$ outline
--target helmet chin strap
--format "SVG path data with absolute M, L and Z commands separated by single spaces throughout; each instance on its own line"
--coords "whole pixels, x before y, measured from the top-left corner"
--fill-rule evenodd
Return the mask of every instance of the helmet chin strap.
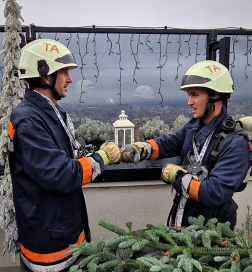
M 223 100 L 220 98 L 214 99 L 214 97 L 210 96 L 209 95 L 208 103 L 206 105 L 206 109 L 201 119 L 203 120 L 206 119 L 207 116 L 212 107 L 213 107 L 213 113 L 215 110 L 215 105 L 214 103 Z
M 58 93 L 56 89 L 55 90 L 55 86 L 57 78 L 57 71 L 53 73 L 52 76 L 52 85 L 42 85 L 41 83 L 40 87 L 44 89 L 50 88 L 53 96 L 56 100 L 61 100 L 61 98 Z
M 52 93 L 55 99 L 57 100 L 61 100 L 61 98 L 58 93 L 56 89 L 54 87 L 50 86 L 51 88 Z
M 56 100 L 61 100 L 61 98 L 58 93 L 56 89 L 55 90 L 55 86 L 57 78 L 57 71 L 53 73 L 52 76 L 52 85 L 48 87 L 51 89 L 53 95 Z

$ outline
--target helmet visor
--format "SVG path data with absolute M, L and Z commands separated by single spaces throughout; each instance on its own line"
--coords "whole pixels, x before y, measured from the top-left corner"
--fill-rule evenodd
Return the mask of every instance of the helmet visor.
M 73 63 L 77 64 L 76 63 L 74 56 L 72 54 L 68 54 L 66 55 L 65 55 L 59 58 L 55 59 L 55 61 L 60 63 L 63 64 L 68 64 Z
M 200 84 L 204 84 L 210 81 L 211 81 L 211 79 L 202 77 L 201 76 L 193 75 L 184 75 L 182 79 L 182 83 L 181 86 L 188 85 Z

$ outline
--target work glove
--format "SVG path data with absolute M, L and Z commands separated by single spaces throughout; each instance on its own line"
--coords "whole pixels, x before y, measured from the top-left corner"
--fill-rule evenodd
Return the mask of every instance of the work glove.
M 149 143 L 145 142 L 136 142 L 133 144 L 128 144 L 122 147 L 121 150 L 122 158 L 122 162 L 127 163 L 132 163 L 134 162 L 136 164 L 145 159 L 151 152 L 151 146 Z
M 161 180 L 166 183 L 171 184 L 172 184 L 175 189 L 177 193 L 181 193 L 187 198 L 189 198 L 188 188 L 189 188 L 192 177 L 192 175 L 190 174 L 188 174 L 187 170 L 177 165 L 171 164 L 167 163 L 169 164 L 164 165 L 162 169 L 161 176 Z
M 113 142 L 107 142 L 109 143 L 104 143 L 96 153 L 97 153 L 102 157 L 104 164 L 104 165 L 119 164 L 121 161 L 121 152 L 119 147 Z
M 189 191 L 188 193 L 190 185 L 192 179 L 192 175 L 190 174 L 184 174 L 181 179 L 181 185 L 182 193 L 185 198 L 190 198 Z
M 182 173 L 186 174 L 188 172 L 185 169 L 177 165 L 172 164 L 168 163 L 167 164 L 163 166 L 161 174 L 161 180 L 166 183 L 170 184 L 174 184 L 175 181 L 177 177 L 180 173 Z
M 103 160 L 103 158 L 97 154 L 95 154 L 91 157 L 87 157 L 91 165 L 92 169 L 92 177 L 91 181 L 92 181 L 98 176 L 102 173 L 104 165 Z
M 114 142 L 110 142 L 108 143 L 104 143 L 97 152 L 96 152 L 91 156 L 87 156 L 92 168 L 92 181 L 103 172 L 104 166 L 105 165 L 119 163 L 121 162 L 121 153 L 119 148 Z

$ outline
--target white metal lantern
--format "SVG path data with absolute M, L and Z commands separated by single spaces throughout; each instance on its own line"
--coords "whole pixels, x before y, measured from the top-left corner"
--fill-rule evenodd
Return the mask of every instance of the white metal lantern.
M 124 110 L 122 110 L 120 115 L 119 116 L 119 120 L 115 121 L 113 124 L 113 125 L 115 129 L 115 143 L 120 147 L 124 146 L 122 145 L 130 144 L 134 143 L 134 129 L 135 125 L 131 122 L 128 120 L 128 116 L 126 115 Z

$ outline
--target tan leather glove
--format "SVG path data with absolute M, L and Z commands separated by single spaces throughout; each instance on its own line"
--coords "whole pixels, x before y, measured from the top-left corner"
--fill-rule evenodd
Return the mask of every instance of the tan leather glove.
M 171 184 L 173 184 L 175 182 L 178 172 L 181 171 L 185 173 L 186 175 L 187 171 L 185 169 L 177 165 L 171 164 L 167 163 L 169 164 L 164 165 L 162 169 L 161 176 L 161 180 L 166 183 Z
M 113 142 L 107 142 L 109 143 L 104 143 L 97 152 L 103 159 L 104 163 L 104 165 L 111 164 L 117 164 L 121 162 L 121 152 L 119 147 Z
M 130 144 L 126 145 L 121 148 L 122 158 L 122 162 L 127 163 L 133 163 L 133 161 L 136 165 L 139 161 L 142 161 L 147 155 L 147 143 L 145 142 L 135 142 L 134 144 Z

